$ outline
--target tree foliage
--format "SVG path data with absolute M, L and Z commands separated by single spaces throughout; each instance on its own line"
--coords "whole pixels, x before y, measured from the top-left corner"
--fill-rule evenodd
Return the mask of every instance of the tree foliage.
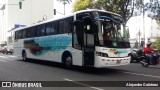
M 123 18 L 125 22 L 125 24 L 126 24 L 128 20 L 129 20 L 133 13 L 134 8 L 134 4 L 133 4 L 132 0 L 76 0 L 76 2 L 74 4 L 74 11 L 77 11 L 82 10 L 88 8 L 93 9 L 91 8 L 98 9 L 103 9 L 107 11 L 109 11 L 120 14 Z
M 105 10 L 120 14 L 123 18 L 125 22 L 126 25 L 127 22 L 131 17 L 133 13 L 134 9 L 134 2 L 133 4 L 132 0 L 97 0 L 97 3 L 95 3 L 99 6 L 101 6 L 99 7 Z
M 83 10 L 89 8 L 91 8 L 93 5 L 93 1 L 95 0 L 76 0 L 73 6 L 73 11 L 75 12 L 76 11 Z
M 157 39 L 155 42 L 154 41 L 152 45 L 154 49 L 156 49 L 160 50 L 160 37 L 158 38 Z
M 160 0 L 151 0 L 144 5 L 146 9 L 146 11 L 149 11 L 150 13 L 149 12 L 148 16 L 156 20 L 159 25 L 160 25 Z

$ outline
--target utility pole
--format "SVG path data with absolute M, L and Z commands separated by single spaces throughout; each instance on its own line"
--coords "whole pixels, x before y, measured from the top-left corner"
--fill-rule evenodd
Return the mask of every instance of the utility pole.
M 142 6 L 143 10 L 143 34 L 144 46 L 145 44 L 145 17 L 144 4 L 144 0 L 143 0 L 142 4 L 143 8 Z

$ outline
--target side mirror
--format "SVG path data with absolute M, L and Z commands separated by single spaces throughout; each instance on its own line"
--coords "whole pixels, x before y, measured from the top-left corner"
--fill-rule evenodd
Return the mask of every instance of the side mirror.
M 87 16 L 83 18 L 84 24 L 84 32 L 87 33 L 93 33 L 92 25 L 93 23 L 92 22 L 92 18 L 89 16 Z

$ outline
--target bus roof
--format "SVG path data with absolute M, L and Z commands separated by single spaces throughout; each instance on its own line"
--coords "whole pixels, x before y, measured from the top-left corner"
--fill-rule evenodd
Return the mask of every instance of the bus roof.
M 95 11 L 103 12 L 116 15 L 121 17 L 119 14 L 113 13 L 109 11 L 102 10 L 92 9 L 86 9 L 88 10 L 83 10 L 72 13 L 70 15 L 62 16 L 64 17 L 55 18 L 41 22 L 30 25 L 25 27 L 21 27 L 14 30 L 12 31 L 17 31 L 23 29 L 35 26 L 47 23 L 48 22 L 49 22 L 62 19 L 73 16 L 80 13 L 89 12 L 95 12 L 93 11 L 97 12 Z

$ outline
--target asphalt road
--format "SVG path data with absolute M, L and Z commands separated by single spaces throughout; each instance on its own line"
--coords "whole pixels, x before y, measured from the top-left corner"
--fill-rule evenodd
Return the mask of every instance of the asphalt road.
M 26 62 L 12 55 L 8 55 L 0 54 L 0 81 L 62 81 L 56 83 L 64 84 L 64 86 L 70 83 L 76 86 L 83 86 L 81 87 L 53 87 L 47 88 L 49 87 L 43 88 L 0 88 L 0 90 L 76 90 L 104 90 L 136 90 L 134 89 L 141 90 L 159 90 L 160 88 L 156 87 L 104 87 L 97 87 L 96 85 L 88 83 L 89 82 L 78 82 L 81 81 L 101 81 L 101 83 L 102 84 L 107 82 L 102 82 L 103 81 L 153 81 L 160 81 L 160 65 L 152 66 L 151 66 L 147 68 L 142 67 L 140 63 L 131 63 L 130 65 L 124 66 L 110 67 L 103 69 L 88 68 L 80 67 L 75 66 L 70 69 L 66 69 L 62 64 L 51 62 L 36 60 L 31 60 Z M 118 83 L 124 83 L 122 82 L 115 82 Z

